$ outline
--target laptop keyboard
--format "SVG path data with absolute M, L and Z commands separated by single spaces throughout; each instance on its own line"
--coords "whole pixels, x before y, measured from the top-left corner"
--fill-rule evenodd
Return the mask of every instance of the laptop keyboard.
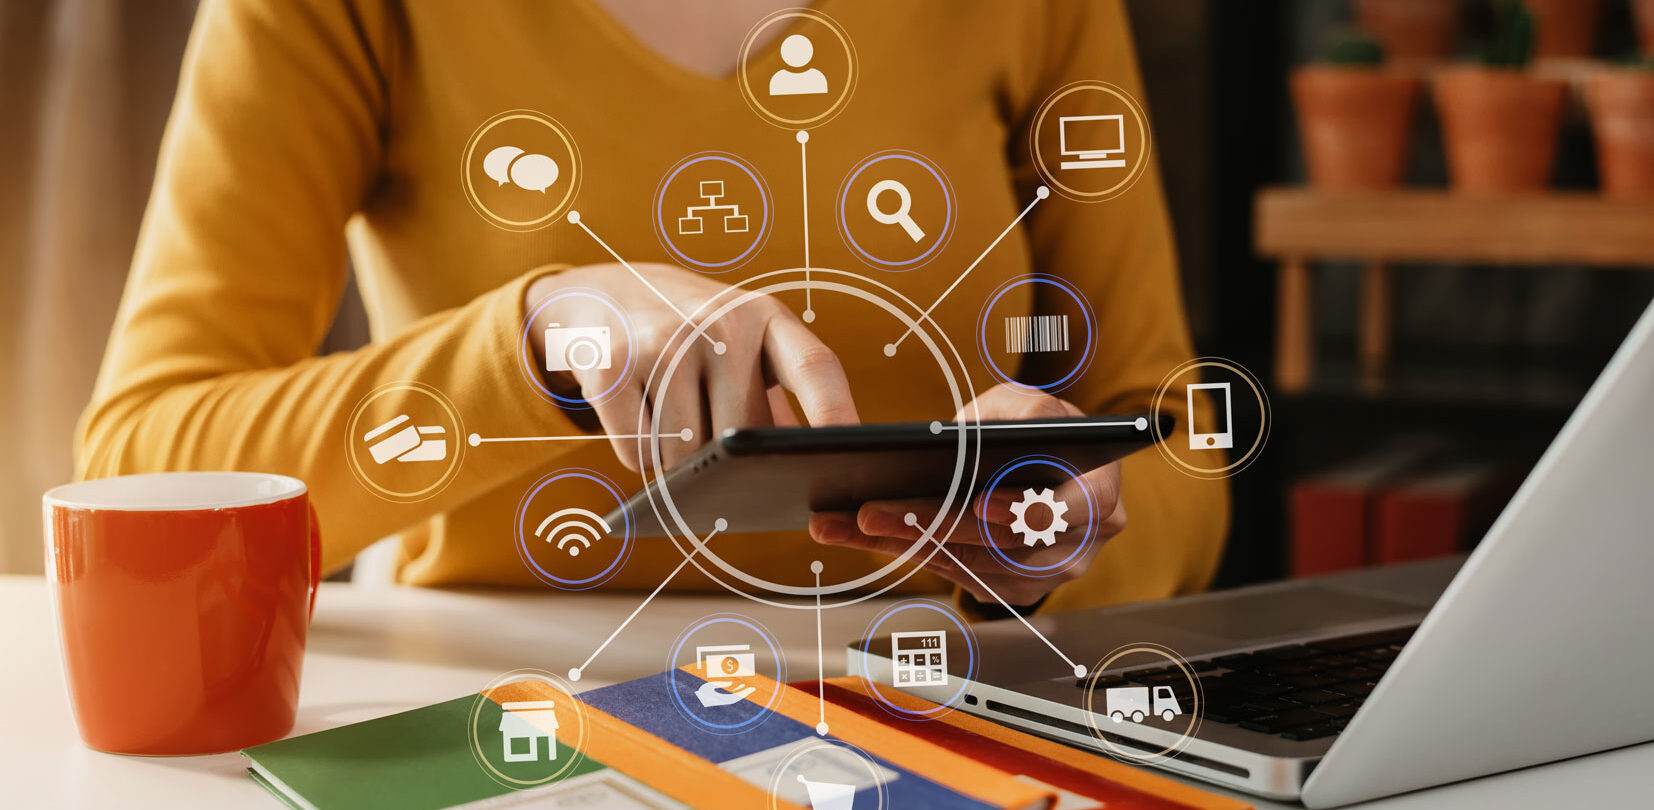
M 1312 740 L 1333 736 L 1343 730 L 1413 633 L 1414 626 L 1282 646 L 1191 661 L 1205 700 L 1204 720 L 1227 724 L 1296 741 Z M 1138 685 L 1169 685 L 1183 706 L 1192 702 L 1186 677 L 1177 666 L 1130 671 L 1098 680 L 1098 688 Z M 1089 679 L 1080 679 L 1078 685 L 1085 688 Z

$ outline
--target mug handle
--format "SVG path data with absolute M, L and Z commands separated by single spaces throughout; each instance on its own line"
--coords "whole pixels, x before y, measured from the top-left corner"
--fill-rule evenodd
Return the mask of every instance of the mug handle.
M 321 536 L 319 518 L 312 502 L 307 495 L 306 500 L 309 513 L 309 548 L 310 594 L 309 619 L 313 620 L 319 586 L 322 577 L 321 566 Z

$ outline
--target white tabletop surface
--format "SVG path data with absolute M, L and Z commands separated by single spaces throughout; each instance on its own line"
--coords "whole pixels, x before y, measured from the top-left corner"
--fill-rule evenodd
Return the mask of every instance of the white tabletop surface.
M 388 587 L 374 589 L 324 584 L 307 650 L 295 735 L 440 702 L 481 688 L 498 675 L 525 666 L 561 673 L 584 660 L 639 604 L 639 595 L 488 591 L 457 592 Z M 239 754 L 181 758 L 126 757 L 90 751 L 80 744 L 69 709 L 44 580 L 39 577 L 0 576 L 0 805 L 9 808 L 154 808 L 227 807 L 276 808 L 280 805 L 247 777 Z M 1649 806 L 1646 773 L 1654 769 L 1653 743 L 1360 805 L 1387 810 L 1478 807 L 1525 808 Z M 783 642 L 792 681 L 808 678 L 816 663 L 814 612 L 764 606 L 731 597 L 667 595 L 648 605 L 586 671 L 580 686 L 608 683 L 656 673 L 665 667 L 661 652 L 691 620 L 720 611 L 737 610 L 765 623 Z M 844 673 L 843 644 L 861 633 L 877 602 L 822 614 L 827 676 Z M 1259 809 L 1283 806 L 1255 800 Z

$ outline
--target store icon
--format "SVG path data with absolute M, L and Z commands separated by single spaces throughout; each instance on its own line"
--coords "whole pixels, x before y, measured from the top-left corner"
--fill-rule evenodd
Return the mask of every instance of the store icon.
M 559 727 L 553 700 L 509 702 L 501 704 L 503 711 L 498 728 L 502 736 L 502 758 L 507 762 L 533 762 L 540 760 L 540 741 L 545 740 L 545 761 L 557 760 L 556 732 Z

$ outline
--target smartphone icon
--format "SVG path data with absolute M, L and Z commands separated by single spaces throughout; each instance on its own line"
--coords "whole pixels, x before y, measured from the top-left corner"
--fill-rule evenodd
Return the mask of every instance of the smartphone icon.
M 1189 418 L 1187 419 L 1190 450 L 1219 449 L 1229 449 L 1233 445 L 1231 398 L 1231 384 L 1227 382 L 1215 383 L 1195 383 L 1185 386 Z M 1201 431 L 1196 423 L 1195 393 L 1198 389 L 1216 392 L 1213 397 L 1222 401 L 1214 403 L 1213 414 L 1219 423 L 1207 427 L 1216 429 Z

